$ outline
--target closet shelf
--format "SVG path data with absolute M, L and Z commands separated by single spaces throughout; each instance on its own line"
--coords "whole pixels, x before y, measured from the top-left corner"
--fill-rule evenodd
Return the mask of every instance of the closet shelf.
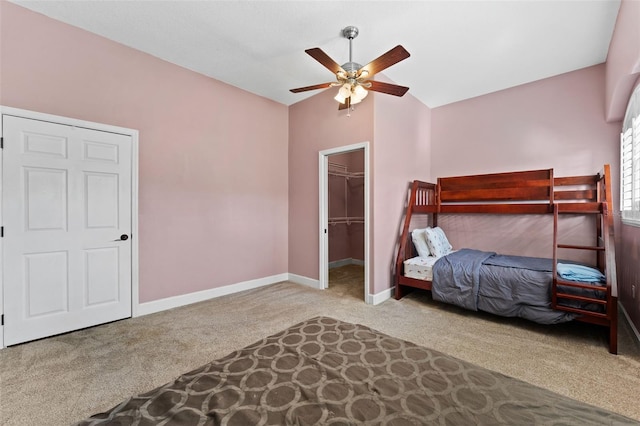
M 328 174 L 332 176 L 344 177 L 344 216 L 340 217 L 336 216 L 328 218 L 328 224 L 331 225 L 345 224 L 349 226 L 352 224 L 364 224 L 364 217 L 349 215 L 348 207 L 349 191 L 349 185 L 346 183 L 352 178 L 364 178 L 364 172 L 349 172 L 349 171 L 346 165 L 335 163 L 329 163 L 329 167 Z M 331 211 L 330 205 L 328 210 Z
M 329 175 L 334 176 L 345 177 L 346 179 L 357 178 L 364 178 L 364 172 L 351 172 L 345 171 L 329 170 L 328 173 Z
M 357 223 L 364 224 L 364 217 L 333 217 L 328 219 L 329 226 L 330 225 L 345 224 L 349 225 Z
M 329 162 L 328 165 L 329 166 L 328 171 L 328 175 L 335 176 L 344 177 L 348 180 L 352 178 L 364 178 L 364 172 L 349 172 L 348 167 L 345 165 L 337 163 Z

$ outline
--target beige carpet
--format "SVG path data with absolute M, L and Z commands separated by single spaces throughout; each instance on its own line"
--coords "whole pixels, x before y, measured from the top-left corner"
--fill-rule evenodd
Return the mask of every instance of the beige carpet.
M 529 322 L 464 311 L 432 301 L 428 292 L 414 292 L 400 301 L 391 299 L 377 306 L 366 305 L 363 301 L 362 267 L 352 265 L 330 271 L 330 289 L 323 291 L 285 282 L 143 317 L 126 320 L 0 350 L 0 423 L 4 425 L 66 425 L 112 407 L 131 395 L 144 392 L 170 381 L 179 375 L 301 321 L 321 314 L 350 322 L 363 324 L 388 334 L 417 343 L 571 397 L 640 420 L 640 348 L 624 320 L 620 328 L 619 356 L 608 354 L 604 331 L 600 328 L 579 323 L 556 326 L 541 326 Z

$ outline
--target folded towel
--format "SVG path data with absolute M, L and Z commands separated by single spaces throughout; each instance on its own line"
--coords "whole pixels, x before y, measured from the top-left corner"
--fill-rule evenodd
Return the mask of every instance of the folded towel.
M 557 271 L 561 278 L 572 281 L 589 282 L 597 283 L 606 281 L 605 276 L 597 269 L 582 265 L 576 264 L 568 264 L 558 263 L 557 267 Z

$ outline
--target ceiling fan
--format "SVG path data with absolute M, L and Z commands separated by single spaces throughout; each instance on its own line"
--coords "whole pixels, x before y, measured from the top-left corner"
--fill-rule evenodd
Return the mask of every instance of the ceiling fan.
M 341 86 L 335 99 L 340 102 L 339 109 L 345 109 L 362 101 L 367 96 L 368 90 L 401 97 L 408 91 L 408 87 L 378 81 L 370 80 L 375 74 L 409 57 L 409 53 L 400 44 L 364 66 L 352 61 L 352 40 L 358 36 L 359 32 L 358 28 L 354 26 L 348 26 L 342 30 L 343 36 L 349 40 L 349 61 L 341 66 L 332 59 L 323 51 L 319 48 L 312 48 L 304 51 L 336 75 L 336 81 L 318 84 L 289 90 L 296 93 L 332 87 Z

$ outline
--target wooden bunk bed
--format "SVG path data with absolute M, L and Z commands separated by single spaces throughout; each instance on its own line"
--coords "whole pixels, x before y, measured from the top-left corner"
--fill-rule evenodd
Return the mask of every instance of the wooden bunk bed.
M 439 214 L 526 214 L 553 215 L 553 267 L 551 285 L 551 309 L 575 314 L 574 320 L 600 325 L 608 328 L 610 354 L 617 354 L 617 290 L 610 166 L 605 164 L 603 171 L 595 175 L 564 177 L 555 177 L 552 169 L 455 177 L 439 178 L 436 184 L 418 181 L 413 182 L 409 196 L 395 268 L 395 296 L 398 300 L 413 288 L 432 290 L 432 282 L 404 276 L 404 262 L 416 256 L 410 230 L 412 215 L 430 215 L 431 226 L 437 227 Z M 585 250 L 595 253 L 596 263 L 595 267 L 605 275 L 606 283 L 599 285 L 562 279 L 557 273 L 558 249 Z M 564 244 L 558 240 L 559 219 L 560 215 L 593 215 L 596 219 L 596 242 L 588 246 Z M 595 296 L 580 294 L 566 289 L 585 289 Z

